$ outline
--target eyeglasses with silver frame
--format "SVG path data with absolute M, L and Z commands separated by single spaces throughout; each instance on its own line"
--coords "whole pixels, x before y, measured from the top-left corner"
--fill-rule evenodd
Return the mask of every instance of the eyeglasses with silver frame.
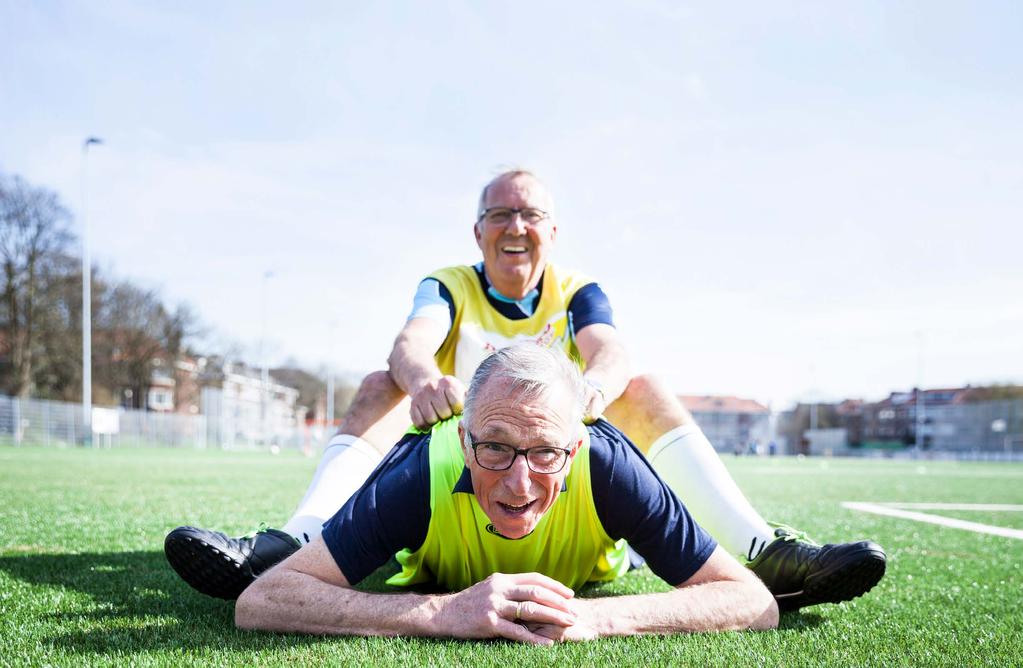
M 491 207 L 482 211 L 479 216 L 478 221 L 484 221 L 490 224 L 501 226 L 511 223 L 517 214 L 527 225 L 536 225 L 549 218 L 550 214 L 544 210 L 532 207 L 519 208 L 501 207 Z
M 484 469 L 495 471 L 502 471 L 511 468 L 516 458 L 520 455 L 524 457 L 530 470 L 536 473 L 545 474 L 556 474 L 563 469 L 571 453 L 570 449 L 551 446 L 538 446 L 522 449 L 503 443 L 486 441 L 478 442 L 470 432 L 466 432 L 477 463 Z

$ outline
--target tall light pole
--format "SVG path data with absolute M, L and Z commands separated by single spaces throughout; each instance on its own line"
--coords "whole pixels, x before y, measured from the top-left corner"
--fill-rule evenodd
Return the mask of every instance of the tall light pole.
M 269 396 L 270 381 L 266 346 L 267 326 L 267 286 L 269 279 L 273 277 L 273 271 L 267 269 L 262 276 L 261 303 L 261 335 L 260 346 L 262 391 L 261 396 L 262 409 L 261 413 L 263 438 L 265 443 L 269 444 L 268 422 L 270 401 Z
M 83 141 L 81 197 L 82 201 L 82 371 L 82 407 L 84 438 L 84 445 L 90 446 L 92 439 L 91 346 L 91 250 L 90 229 L 88 219 L 88 158 L 90 146 L 103 144 L 102 139 L 90 136 Z
M 916 332 L 918 358 L 917 373 L 917 388 L 915 394 L 915 447 L 918 453 L 922 451 L 924 443 L 924 435 L 923 433 L 926 420 L 925 411 L 923 383 L 923 366 L 924 362 L 923 345 L 923 334 L 920 330 Z
M 328 346 L 327 369 L 327 388 L 326 411 L 327 437 L 334 435 L 330 432 L 333 425 L 335 398 L 335 382 L 332 364 L 333 343 L 334 339 L 337 321 L 330 321 L 328 327 Z
M 810 370 L 811 380 L 813 387 L 810 408 L 810 430 L 815 431 L 818 427 L 818 408 L 819 398 L 816 380 L 816 367 L 815 363 L 810 363 Z

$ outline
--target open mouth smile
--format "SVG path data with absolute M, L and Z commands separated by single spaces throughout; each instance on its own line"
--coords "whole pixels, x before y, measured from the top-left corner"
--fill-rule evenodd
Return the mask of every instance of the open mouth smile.
M 514 505 L 501 502 L 497 502 L 498 506 L 508 515 L 517 516 L 521 515 L 528 511 L 536 502 L 535 500 L 522 505 Z
M 508 254 L 524 254 L 528 252 L 527 246 L 521 245 L 507 245 L 501 247 L 501 251 Z

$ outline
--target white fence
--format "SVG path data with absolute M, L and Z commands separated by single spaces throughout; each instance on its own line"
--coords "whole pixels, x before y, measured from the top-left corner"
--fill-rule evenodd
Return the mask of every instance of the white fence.
M 1008 441 L 1005 451 L 988 451 L 979 449 L 963 450 L 945 450 L 929 449 L 924 451 L 918 450 L 914 447 L 909 447 L 903 450 L 858 450 L 850 448 L 834 453 L 837 455 L 876 459 L 921 460 L 995 462 L 1023 462 L 1023 437 L 1017 436 Z
M 115 408 L 93 408 L 91 439 L 87 439 L 81 404 L 32 399 L 21 399 L 0 395 L 0 445 L 24 445 L 64 447 L 89 443 L 98 447 L 166 447 L 235 449 L 275 445 L 282 447 L 318 447 L 324 436 L 323 429 L 291 428 L 286 434 L 277 429 L 272 438 L 263 439 L 241 438 L 234 424 L 231 429 L 224 429 L 220 421 L 210 422 L 204 414 L 194 416 Z

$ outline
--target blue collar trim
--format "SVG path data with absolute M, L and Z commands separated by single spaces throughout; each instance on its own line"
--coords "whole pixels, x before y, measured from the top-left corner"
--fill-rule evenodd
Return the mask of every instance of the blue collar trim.
M 484 277 L 488 295 L 500 302 L 514 305 L 524 314 L 528 317 L 533 315 L 539 296 L 539 290 L 535 288 L 526 294 L 523 298 L 518 300 L 510 298 L 502 294 L 494 288 L 486 274 L 483 263 L 478 263 L 475 268 Z

